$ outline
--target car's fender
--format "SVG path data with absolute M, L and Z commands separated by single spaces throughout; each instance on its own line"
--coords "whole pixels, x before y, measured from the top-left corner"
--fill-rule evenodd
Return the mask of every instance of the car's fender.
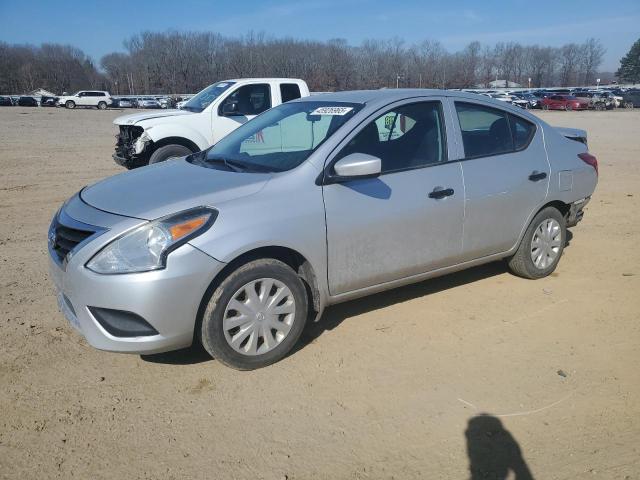
M 144 130 L 154 143 L 157 143 L 166 138 L 175 137 L 180 137 L 188 140 L 198 146 L 201 151 L 211 146 L 208 141 L 201 133 L 194 129 L 187 126 L 176 123 L 165 123 L 156 125 Z

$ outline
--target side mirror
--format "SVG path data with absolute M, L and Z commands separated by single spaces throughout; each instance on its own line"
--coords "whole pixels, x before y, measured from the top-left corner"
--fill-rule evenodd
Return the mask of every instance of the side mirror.
M 381 159 L 374 156 L 362 153 L 353 153 L 344 157 L 335 163 L 333 167 L 335 174 L 329 178 L 331 183 L 358 179 L 371 178 L 379 176 L 381 172 Z
M 232 116 L 237 114 L 238 104 L 235 102 L 228 102 L 223 104 L 222 109 L 222 115 L 227 116 Z

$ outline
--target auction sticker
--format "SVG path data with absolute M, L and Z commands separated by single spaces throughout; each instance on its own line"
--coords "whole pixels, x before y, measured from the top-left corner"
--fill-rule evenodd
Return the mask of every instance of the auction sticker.
M 342 116 L 348 113 L 354 109 L 351 107 L 329 106 L 331 107 L 320 107 L 313 111 L 310 115 L 335 115 Z

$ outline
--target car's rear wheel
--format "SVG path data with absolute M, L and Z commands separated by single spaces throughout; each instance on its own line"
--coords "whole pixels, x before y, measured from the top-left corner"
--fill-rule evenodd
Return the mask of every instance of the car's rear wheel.
M 65 107 L 69 109 L 74 109 L 76 106 L 75 102 L 69 100 L 65 103 Z
M 565 106 L 565 111 L 570 111 L 572 110 L 572 106 L 568 104 L 566 105 Z
M 212 356 L 226 365 L 239 370 L 250 370 L 264 367 L 278 361 L 288 354 L 297 342 L 304 328 L 308 315 L 308 300 L 305 287 L 299 276 L 286 263 L 273 259 L 258 259 L 241 266 L 222 281 L 209 298 L 202 320 L 200 332 L 202 345 Z
M 554 207 L 546 207 L 535 216 L 527 229 L 515 254 L 508 261 L 509 268 L 515 274 L 524 278 L 535 279 L 547 276 L 554 271 L 560 259 L 564 249 L 566 238 L 566 225 L 565 220 L 561 213 Z
M 193 153 L 190 149 L 182 145 L 174 144 L 170 144 L 159 148 L 154 151 L 149 160 L 149 164 L 153 164 L 158 163 L 174 158 L 184 157 Z
M 101 110 L 103 110 L 107 108 L 107 103 L 102 101 L 98 103 L 97 108 Z
M 549 110 L 549 106 L 545 104 L 543 104 L 542 107 L 543 110 Z
M 633 109 L 634 108 L 634 104 L 631 102 L 625 102 L 625 108 L 629 109 Z

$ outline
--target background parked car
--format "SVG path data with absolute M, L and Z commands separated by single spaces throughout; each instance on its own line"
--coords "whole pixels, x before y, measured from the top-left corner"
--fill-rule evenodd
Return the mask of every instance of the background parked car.
M 157 99 L 148 97 L 146 97 L 141 99 L 138 103 L 138 107 L 140 108 L 151 109 L 158 109 L 162 108 L 161 104 L 160 103 Z
M 20 96 L 18 102 L 18 106 L 32 107 L 36 107 L 39 106 L 37 101 L 34 97 L 26 96 Z
M 543 110 L 564 110 L 568 111 L 573 110 L 585 110 L 589 108 L 589 102 L 583 99 L 580 99 L 572 95 L 552 95 L 545 98 L 541 101 Z
M 65 108 L 73 109 L 77 106 L 85 106 L 94 107 L 100 109 L 105 109 L 113 103 L 109 92 L 103 91 L 81 91 L 69 96 L 63 96 L 58 99 L 58 105 L 67 107 Z
M 617 108 L 621 106 L 623 100 L 622 97 L 618 96 L 613 93 L 609 91 L 596 90 L 595 93 L 599 93 L 603 98 L 605 98 L 609 99 L 615 108 Z
M 134 108 L 136 105 L 131 98 L 119 98 L 118 99 L 114 99 L 114 103 L 113 101 L 114 106 L 116 106 L 120 108 Z
M 0 106 L 13 106 L 13 103 L 10 97 L 2 96 L 0 96 Z
M 598 92 L 588 91 L 578 91 L 573 95 L 578 98 L 583 99 L 589 102 L 589 108 L 597 110 L 602 110 L 614 108 L 614 104 L 612 100 Z
M 640 90 L 628 90 L 622 94 L 622 107 L 629 108 L 640 107 Z
M 536 96 L 531 93 L 520 92 L 516 92 L 511 95 L 521 101 L 514 101 L 513 104 L 525 108 L 539 108 L 539 100 Z M 527 102 L 524 105 L 522 101 Z
M 508 103 L 512 103 L 512 99 L 511 95 L 505 93 L 499 92 L 498 93 L 494 93 L 488 94 L 489 97 L 500 101 Z
M 58 100 L 58 97 L 46 96 L 42 96 L 40 101 L 40 105 L 44 107 L 55 107 Z

